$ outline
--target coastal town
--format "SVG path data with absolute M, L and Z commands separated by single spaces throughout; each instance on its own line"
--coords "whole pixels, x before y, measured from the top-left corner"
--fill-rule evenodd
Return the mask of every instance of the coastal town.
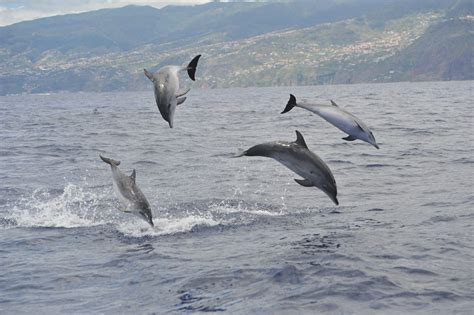
M 401 17 L 378 25 L 370 20 L 359 18 L 321 24 L 304 28 L 287 29 L 236 40 L 223 40 L 225 34 L 215 33 L 199 38 L 197 43 L 173 42 L 147 44 L 131 50 L 100 53 L 79 49 L 63 52 L 56 50 L 47 50 L 36 58 L 28 58 L 28 51 L 13 56 L 3 48 L 0 51 L 0 71 L 4 77 L 25 78 L 21 91 L 32 92 L 44 90 L 44 86 L 54 84 L 61 90 L 61 81 L 70 81 L 69 87 L 77 85 L 76 90 L 102 91 L 111 89 L 128 90 L 147 89 L 147 81 L 143 74 L 143 68 L 155 70 L 166 64 L 186 64 L 192 56 L 199 54 L 203 55 L 195 87 L 210 88 L 285 85 L 297 85 L 351 83 L 351 74 L 357 69 L 368 65 L 375 66 L 406 48 L 423 35 L 427 28 L 443 20 L 443 15 L 438 12 L 426 12 Z M 388 70 L 383 80 L 390 81 L 391 70 Z

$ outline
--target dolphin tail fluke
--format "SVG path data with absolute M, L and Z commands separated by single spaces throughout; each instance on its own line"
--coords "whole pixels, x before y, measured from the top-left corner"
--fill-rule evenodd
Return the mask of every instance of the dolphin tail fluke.
M 195 81 L 195 74 L 198 62 L 201 55 L 196 55 L 188 65 L 186 69 L 191 80 Z
M 296 106 L 296 99 L 294 95 L 292 94 L 290 94 L 290 98 L 285 108 L 281 113 L 282 114 L 283 114 L 290 111 L 292 108 Z
M 118 161 L 108 158 L 104 157 L 101 155 L 99 155 L 102 160 L 106 163 L 112 166 L 116 166 L 120 165 L 120 161 Z

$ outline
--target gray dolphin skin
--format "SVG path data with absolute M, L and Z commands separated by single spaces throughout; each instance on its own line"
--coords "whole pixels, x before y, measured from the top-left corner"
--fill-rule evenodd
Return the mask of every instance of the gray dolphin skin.
M 296 130 L 297 138 L 295 142 L 275 141 L 256 145 L 234 157 L 249 156 L 259 156 L 273 158 L 297 174 L 305 179 L 294 179 L 297 183 L 305 187 L 315 187 L 325 192 L 334 203 L 338 206 L 336 182 L 333 175 L 326 163 L 319 158 L 316 154 L 309 150 L 304 139 L 302 134 Z
M 111 166 L 114 190 L 121 203 L 121 211 L 129 213 L 133 213 L 143 218 L 153 227 L 152 214 L 150 205 L 144 195 L 136 184 L 136 173 L 135 169 L 130 176 L 125 175 L 118 167 L 121 162 L 99 155 L 102 160 L 103 161 Z
M 341 138 L 347 141 L 352 141 L 359 139 L 374 146 L 375 148 L 379 149 L 374 136 L 372 132 L 360 119 L 343 109 L 339 107 L 336 103 L 331 100 L 331 105 L 297 103 L 294 95 L 290 94 L 290 98 L 285 108 L 281 113 L 282 114 L 290 111 L 294 107 L 301 107 L 318 115 L 348 135 L 347 137 Z
M 179 91 L 179 83 L 178 72 L 186 70 L 191 80 L 195 81 L 195 75 L 197 64 L 201 55 L 196 55 L 187 66 L 181 66 L 171 65 L 160 68 L 156 73 L 152 74 L 148 70 L 144 69 L 145 75 L 153 82 L 154 88 L 154 92 L 157 106 L 164 120 L 169 123 L 170 128 L 173 128 L 174 122 L 174 113 L 177 105 L 182 104 L 186 99 L 186 97 L 182 97 L 191 89 L 187 89 L 183 91 Z

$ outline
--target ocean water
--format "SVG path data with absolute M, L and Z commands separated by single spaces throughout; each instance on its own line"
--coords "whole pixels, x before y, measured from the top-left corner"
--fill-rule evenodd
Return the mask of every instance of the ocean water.
M 467 82 L 413 83 L 206 90 L 192 89 L 186 102 L 177 109 L 174 129 L 170 129 L 156 108 L 152 91 L 119 93 L 65 93 L 41 95 L 13 95 L 0 98 L 0 314 L 43 313 L 164 314 L 194 312 L 218 312 L 252 314 L 474 314 L 474 214 L 473 81 Z M 340 206 L 335 206 L 322 191 L 297 185 L 293 179 L 299 177 L 274 160 L 257 157 L 230 158 L 235 152 L 265 141 L 296 139 L 295 130 L 302 132 L 309 147 L 330 166 L 338 186 Z M 291 92 L 298 98 L 323 102 L 332 99 L 362 119 L 373 131 L 381 150 L 360 141 L 345 142 L 341 132 L 310 112 L 297 108 L 280 116 Z M 138 217 L 120 212 L 112 187 L 110 167 L 99 159 L 99 153 L 121 161 L 120 169 L 128 173 L 136 168 L 138 184 L 153 208 L 155 229 Z

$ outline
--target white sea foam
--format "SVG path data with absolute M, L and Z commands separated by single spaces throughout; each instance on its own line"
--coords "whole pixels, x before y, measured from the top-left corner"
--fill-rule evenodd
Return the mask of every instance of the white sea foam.
M 118 230 L 125 235 L 133 237 L 156 236 L 187 232 L 198 226 L 205 226 L 210 227 L 222 224 L 222 222 L 209 217 L 205 217 L 198 215 L 191 215 L 181 218 L 160 218 L 158 217 L 154 218 L 155 227 L 151 227 L 148 223 L 142 220 L 132 220 L 118 224 Z
M 236 206 L 229 205 L 224 203 L 225 204 L 219 204 L 211 205 L 209 210 L 213 212 L 217 212 L 221 213 L 230 214 L 243 213 L 256 215 L 261 216 L 280 216 L 284 214 L 282 211 L 276 212 L 270 211 L 268 210 L 258 209 L 258 207 L 253 208 L 249 208 L 240 204 Z
M 106 224 L 114 219 L 114 212 L 106 210 L 113 207 L 104 207 L 102 200 L 106 199 L 107 195 L 105 191 L 101 193 L 85 189 L 79 186 L 72 184 L 67 184 L 62 193 L 55 196 L 46 190 L 38 189 L 33 192 L 31 196 L 21 198 L 12 207 L 11 211 L 7 214 L 6 219 L 12 220 L 16 222 L 17 226 L 26 227 L 59 227 L 68 228 L 92 226 Z
M 79 185 L 68 183 L 60 194 L 56 194 L 44 189 L 37 189 L 31 195 L 19 199 L 11 208 L 5 219 L 13 221 L 20 227 L 52 227 L 69 228 L 86 227 L 110 224 L 115 224 L 119 232 L 132 237 L 155 236 L 187 232 L 198 226 L 234 225 L 247 224 L 255 220 L 255 216 L 279 216 L 284 214 L 282 210 L 277 212 L 242 203 L 230 204 L 225 201 L 209 204 L 205 204 L 203 209 L 199 210 L 184 209 L 178 213 L 169 214 L 165 209 L 155 210 L 154 227 L 149 226 L 147 222 L 136 216 L 122 213 L 116 209 L 115 197 L 110 189 L 89 188 L 86 181 L 83 185 Z

